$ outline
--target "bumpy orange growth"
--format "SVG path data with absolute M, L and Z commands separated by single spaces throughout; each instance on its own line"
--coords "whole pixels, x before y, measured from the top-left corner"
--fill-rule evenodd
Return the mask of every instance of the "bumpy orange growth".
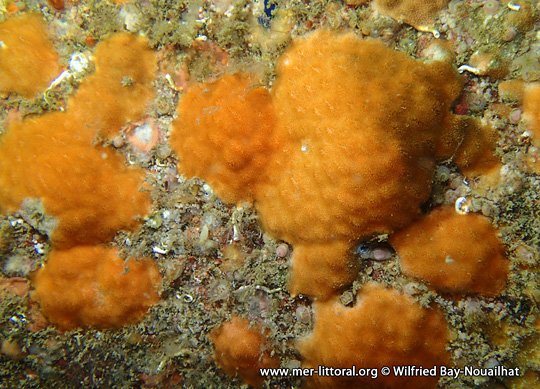
M 38 93 L 44 91 L 60 72 L 60 66 L 58 62 L 58 56 L 54 50 L 52 44 L 48 38 L 45 25 L 40 16 L 36 14 L 25 14 L 9 19 L 0 25 L 0 82 L 0 93 L 16 92 L 26 98 L 33 98 Z
M 221 198 L 229 202 L 236 202 L 244 200 L 252 200 L 256 186 L 266 178 L 265 168 L 277 144 L 274 128 L 275 121 L 271 99 L 266 89 L 256 86 L 258 80 L 252 75 L 227 75 L 215 82 L 191 88 L 181 99 L 179 107 L 179 119 L 174 126 L 174 131 L 171 136 L 171 144 L 180 157 L 180 169 L 187 177 L 198 176 L 209 182 Z
M 503 246 L 496 237 L 496 231 L 485 217 L 475 214 L 458 215 L 453 208 L 440 208 L 433 211 L 425 218 L 413 224 L 391 237 L 390 242 L 398 252 L 402 270 L 404 274 L 424 280 L 439 292 L 456 293 L 476 293 L 488 296 L 496 295 L 504 291 L 509 271 L 509 263 L 505 257 Z
M 419 215 L 419 206 L 429 195 L 439 134 L 451 121 L 450 105 L 459 92 L 461 83 L 449 64 L 438 62 L 426 65 L 387 48 L 380 42 L 359 40 L 354 34 L 338 35 L 319 30 L 307 38 L 296 41 L 279 60 L 273 95 L 278 118 L 278 129 L 287 135 L 280 156 L 273 159 L 271 182 L 259 192 L 257 206 L 266 228 L 278 237 L 291 242 L 323 242 L 354 239 L 391 231 L 408 224 Z
M 71 104 L 67 112 L 49 114 L 39 118 L 13 123 L 0 141 L 0 209 L 17 210 L 25 198 L 42 199 L 47 214 L 57 219 L 58 225 L 52 234 L 53 243 L 58 247 L 70 247 L 77 244 L 91 244 L 110 240 L 119 229 L 134 230 L 140 223 L 134 218 L 138 215 L 144 216 L 149 211 L 150 201 L 148 193 L 140 192 L 144 176 L 142 170 L 125 167 L 123 158 L 110 149 L 92 145 L 98 129 L 116 132 L 126 120 L 136 120 L 144 112 L 145 102 L 149 99 L 150 81 L 153 74 L 149 65 L 134 64 L 138 51 L 142 61 L 153 62 L 155 57 L 149 55 L 143 40 L 120 33 L 98 47 L 96 53 L 98 68 L 96 74 L 82 85 L 80 92 Z M 119 73 L 133 76 L 134 84 L 127 86 L 121 86 Z M 107 63 L 115 68 L 109 70 Z
M 59 223 L 50 236 L 57 247 L 68 247 L 78 244 L 96 243 L 110 240 L 119 229 L 133 230 L 139 223 L 134 217 L 138 214 L 147 214 L 150 205 L 148 193 L 138 192 L 144 180 L 143 171 L 126 168 L 121 158 L 110 148 L 94 147 L 88 142 L 77 140 L 77 132 L 83 124 L 70 121 L 67 115 L 59 113 L 13 125 L 5 136 L 0 139 L 0 206 L 13 211 L 19 208 L 25 198 L 37 198 L 43 201 L 47 215 L 55 217 Z
M 444 153 L 451 154 L 457 146 L 459 137 L 441 137 L 453 129 L 455 120 L 449 107 L 459 93 L 462 84 L 450 64 L 438 61 L 425 64 L 388 49 L 381 42 L 363 41 L 352 34 L 338 35 L 325 31 L 319 31 L 305 38 L 296 40 L 279 60 L 277 70 L 278 75 L 272 92 L 277 115 L 277 129 L 285 138 L 280 155 L 273 158 L 269 170 L 272 174 L 266 185 L 261 185 L 256 202 L 264 227 L 275 236 L 297 245 L 326 245 L 330 252 L 336 247 L 334 259 L 336 269 L 343 274 L 341 246 L 350 241 L 403 227 L 419 216 L 421 203 L 429 197 L 435 159 Z M 307 275 L 294 271 L 292 284 L 307 285 L 309 280 L 293 280 Z M 329 297 L 325 288 L 313 294 L 319 297 Z M 308 277 L 313 277 L 318 268 L 314 265 Z M 333 261 L 326 252 L 327 262 Z M 349 276 L 341 278 L 346 283 Z
M 95 56 L 95 73 L 88 77 L 71 100 L 68 106 L 72 116 L 77 118 L 84 123 L 85 128 L 91 136 L 99 135 L 109 138 L 114 136 L 127 121 L 133 121 L 139 119 L 144 113 L 154 94 L 151 84 L 157 73 L 157 56 L 150 48 L 146 39 L 142 37 L 124 33 L 111 36 L 96 47 Z
M 274 368 L 280 366 L 277 358 L 271 357 L 268 343 L 260 327 L 256 326 L 251 328 L 248 321 L 239 317 L 234 316 L 232 320 L 213 330 L 210 334 L 210 338 L 213 342 L 215 347 L 214 357 L 217 365 L 230 375 L 238 375 L 248 384 L 255 386 L 261 385 L 264 379 L 260 374 L 259 368 Z
M 529 128 L 533 136 L 533 143 L 536 148 L 540 148 L 540 84 L 534 84 L 529 86 L 525 89 L 524 106 L 524 115 L 529 123 L 528 129 Z M 532 169 L 538 174 L 540 174 L 540 160 L 537 158 L 529 161 Z
M 311 296 L 326 298 L 330 296 L 337 290 L 350 283 L 356 279 L 358 272 L 358 261 L 354 260 L 351 253 L 350 243 L 346 241 L 336 241 L 332 242 L 319 244 L 308 244 L 298 243 L 294 245 L 292 261 L 292 275 L 289 282 L 288 289 L 292 295 L 305 294 Z
M 396 20 L 405 22 L 420 30 L 424 30 L 433 24 L 438 13 L 446 7 L 450 0 L 431 0 L 427 1 L 419 0 L 374 0 L 373 3 L 376 10 L 383 14 L 391 17 Z
M 132 324 L 140 320 L 150 306 L 158 301 L 161 284 L 161 277 L 156 264 L 149 259 L 125 261 L 117 256 L 117 250 L 99 246 L 80 246 L 69 250 L 52 251 L 45 266 L 38 270 L 33 277 L 34 292 L 31 297 L 40 303 L 43 312 L 50 322 L 65 330 L 81 327 L 109 328 Z
M 483 175 L 489 175 L 493 176 L 498 175 L 501 166 L 499 158 L 495 154 L 498 136 L 496 132 L 491 126 L 485 125 L 481 125 L 477 119 L 469 117 L 458 117 L 456 125 L 460 127 L 461 131 L 455 131 L 460 134 L 461 143 L 459 149 L 453 156 L 453 160 L 467 177 L 474 178 Z
M 450 359 L 446 347 L 449 337 L 445 317 L 439 310 L 422 308 L 408 297 L 394 290 L 386 289 L 381 285 L 372 283 L 364 286 L 357 296 L 356 305 L 351 308 L 345 307 L 338 300 L 315 303 L 315 325 L 312 333 L 298 343 L 298 348 L 304 359 L 304 367 L 317 369 L 319 365 L 336 368 L 349 368 L 353 366 L 365 368 L 377 368 L 379 372 L 377 379 L 366 377 L 313 377 L 309 382 L 313 387 L 336 388 L 372 388 L 435 388 L 438 377 L 394 377 L 393 372 L 388 376 L 381 376 L 380 371 L 382 366 L 409 365 L 423 366 L 425 368 L 442 365 L 450 366 Z

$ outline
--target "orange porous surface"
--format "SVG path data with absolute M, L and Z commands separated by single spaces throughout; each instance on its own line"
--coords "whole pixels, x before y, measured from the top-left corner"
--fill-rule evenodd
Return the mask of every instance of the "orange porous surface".
M 45 24 L 39 15 L 30 13 L 10 18 L 6 21 L 0 24 L 0 94 L 14 92 L 26 98 L 33 98 L 40 92 L 44 91 L 55 78 L 59 75 L 61 70 L 58 62 L 58 56 L 48 38 Z
M 133 230 L 140 224 L 134 216 L 147 214 L 150 204 L 148 193 L 138 191 L 143 184 L 144 174 L 141 170 L 126 167 L 121 157 L 112 149 L 99 146 L 95 147 L 86 139 L 77 139 L 77 131 L 82 128 L 82 123 L 74 122 L 65 113 L 55 113 L 36 119 L 31 119 L 21 123 L 15 123 L 0 140 L 0 207 L 13 211 L 17 210 L 26 198 L 42 199 L 46 214 L 57 219 L 58 224 L 50 236 L 57 247 L 70 247 L 77 244 L 91 244 L 110 240 L 119 229 Z
M 47 215 L 55 218 L 58 226 L 49 234 L 56 247 L 69 247 L 79 244 L 93 244 L 110 240 L 118 230 L 134 230 L 141 224 L 135 217 L 147 215 L 150 205 L 149 193 L 139 191 L 143 185 L 144 173 L 141 169 L 125 167 L 124 159 L 112 149 L 93 144 L 98 128 L 119 130 L 124 121 L 138 119 L 144 110 L 144 104 L 140 102 L 149 98 L 150 74 L 146 74 L 132 63 L 136 56 L 131 54 L 135 47 L 142 49 L 140 54 L 144 57 L 146 48 L 140 45 L 140 39 L 119 34 L 99 45 L 96 54 L 98 67 L 97 72 L 81 85 L 80 91 L 66 112 L 58 112 L 13 123 L 0 140 L 0 209 L 17 210 L 25 199 L 41 199 Z M 109 73 L 118 73 L 107 68 L 107 63 L 122 70 L 123 74 L 134 74 L 135 84 L 122 86 L 116 76 L 117 83 L 106 83 Z M 115 52 L 118 58 L 105 62 Z M 122 90 L 115 93 L 115 87 Z
M 307 244 L 299 243 L 295 244 L 292 257 L 292 273 L 289 282 L 288 288 L 290 293 L 294 296 L 300 294 L 325 298 L 330 297 L 335 291 L 352 282 L 357 278 L 359 262 L 353 258 L 350 248 L 350 243 L 346 241 L 332 241 L 332 242 L 317 244 Z
M 107 138 L 111 138 L 129 121 L 136 121 L 142 117 L 155 94 L 151 84 L 157 73 L 157 54 L 151 50 L 146 39 L 142 37 L 125 33 L 120 33 L 111 36 L 97 45 L 95 53 L 95 72 L 82 83 L 76 95 L 70 100 L 68 108 L 72 116 L 83 122 L 86 129 L 91 136 L 98 134 Z
M 439 292 L 463 294 L 474 293 L 489 296 L 497 295 L 505 289 L 509 271 L 509 262 L 506 258 L 503 246 L 496 236 L 496 231 L 489 221 L 483 216 L 471 213 L 463 215 L 457 214 L 453 208 L 440 208 L 434 210 L 426 217 L 414 223 L 391 237 L 390 242 L 396 250 L 400 258 L 401 269 L 404 274 L 423 280 Z
M 533 84 L 528 86 L 525 88 L 524 107 L 524 116 L 527 120 L 528 124 L 528 128 L 532 134 L 533 138 L 533 144 L 536 148 L 540 148 L 540 84 Z M 540 162 L 536 159 L 529 162 L 536 174 L 540 174 Z
M 360 39 L 352 34 L 338 35 L 322 30 L 305 38 L 296 40 L 280 59 L 277 68 L 277 77 L 272 91 L 277 117 L 277 129 L 285 139 L 279 156 L 272 159 L 270 180 L 258 192 L 256 204 L 263 226 L 276 237 L 297 245 L 342 245 L 353 240 L 389 232 L 405 226 L 420 215 L 420 205 L 429 197 L 436 158 L 444 151 L 455 150 L 457 142 L 441 145 L 448 137 L 442 135 L 456 127 L 449 107 L 461 90 L 460 78 L 450 64 L 436 60 L 428 64 L 413 60 L 404 54 L 392 51 L 379 42 Z M 296 270 L 302 268 L 293 257 L 293 284 L 310 285 L 308 277 L 321 278 L 314 274 L 319 270 L 325 277 L 329 272 L 344 275 L 344 261 L 339 249 L 335 254 L 325 253 L 325 262 L 335 266 L 313 266 L 304 274 Z M 313 285 L 309 294 L 323 298 L 329 298 L 328 283 L 317 291 L 318 285 Z M 307 293 L 303 288 L 295 288 L 298 292 Z M 312 256 L 322 255 L 313 251 Z M 350 278 L 348 273 L 342 280 Z
M 458 166 L 461 172 L 466 176 L 470 178 L 475 178 L 484 175 L 492 175 L 500 170 L 501 166 L 499 158 L 495 155 L 498 137 L 497 133 L 490 125 L 482 125 L 475 119 L 471 117 L 459 117 L 458 122 L 462 131 L 462 141 L 458 150 L 454 155 L 453 160 Z
M 33 275 L 33 285 L 35 289 L 31 297 L 41 305 L 42 311 L 49 321 L 64 331 L 78 327 L 115 328 L 135 323 L 143 317 L 150 306 L 158 301 L 161 287 L 161 276 L 155 263 L 149 259 L 125 261 L 118 256 L 117 250 L 101 246 L 80 246 L 67 250 L 53 250 L 44 266 Z
M 435 20 L 437 14 L 447 6 L 450 0 L 431 0 L 427 1 L 417 0 L 373 0 L 374 8 L 382 14 L 389 16 L 396 20 L 405 22 L 419 30 L 426 30 Z
M 367 368 L 378 369 L 377 379 L 372 379 L 370 373 L 363 377 L 325 377 L 314 375 L 308 382 L 308 386 L 316 388 L 372 388 L 435 388 L 439 377 L 394 377 L 393 370 L 389 376 L 380 375 L 381 367 L 386 366 L 414 365 L 417 367 L 430 368 L 441 365 L 450 366 L 450 357 L 446 347 L 450 337 L 444 315 L 437 309 L 422 308 L 409 297 L 375 283 L 366 284 L 359 292 L 354 307 L 345 307 L 337 299 L 315 303 L 315 325 L 312 333 L 298 342 L 298 349 L 304 358 L 303 367 L 316 369 L 320 366 L 336 368 Z
M 126 167 L 122 158 L 111 149 L 99 146 L 95 147 L 84 138 L 77 138 L 77 131 L 83 127 L 81 123 L 71 121 L 68 115 L 61 113 L 56 113 L 14 124 L 0 140 L 0 208 L 16 211 L 26 198 L 42 199 L 46 214 L 57 219 L 57 225 L 50 235 L 56 247 L 70 247 L 77 244 L 91 244 L 110 240 L 119 229 L 134 230 L 140 224 L 134 217 L 147 214 L 150 204 L 148 193 L 138 191 L 143 184 L 144 174 L 142 170 Z
M 214 357 L 217 365 L 230 375 L 239 375 L 248 385 L 259 386 L 263 383 L 264 378 L 260 374 L 259 368 L 275 368 L 279 366 L 279 360 L 275 357 L 271 356 L 268 342 L 259 326 L 255 326 L 251 327 L 248 321 L 235 315 L 232 320 L 211 331 L 210 336 L 215 348 Z
M 337 35 L 323 30 L 294 42 L 278 61 L 276 82 L 272 90 L 278 129 L 285 138 L 280 155 L 273 158 L 271 179 L 261 190 L 256 203 L 264 226 L 277 237 L 292 242 L 321 242 L 355 239 L 392 231 L 408 224 L 420 214 L 419 205 L 428 198 L 435 164 L 435 152 L 441 132 L 450 127 L 453 117 L 449 107 L 462 88 L 458 75 L 449 64 L 436 61 L 425 64 L 389 49 L 379 42 L 360 39 L 353 34 Z
M 181 98 L 179 109 L 179 118 L 175 123 L 170 142 L 180 159 L 179 167 L 182 173 L 189 177 L 197 176 L 209 182 L 220 197 L 229 202 L 238 202 L 244 200 L 252 200 L 257 185 L 266 178 L 266 168 L 270 157 L 278 145 L 275 130 L 275 119 L 271 99 L 267 90 L 256 85 L 258 81 L 253 75 L 245 75 L 226 75 L 215 82 L 193 87 Z

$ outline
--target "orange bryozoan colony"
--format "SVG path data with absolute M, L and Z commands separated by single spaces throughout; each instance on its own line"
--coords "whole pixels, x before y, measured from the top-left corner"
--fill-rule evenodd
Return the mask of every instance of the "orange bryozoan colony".
M 33 275 L 35 290 L 32 297 L 39 302 L 46 317 L 63 330 L 81 326 L 91 326 L 99 328 L 117 327 L 139 321 L 150 305 L 157 302 L 161 281 L 157 266 L 149 260 L 124 262 L 113 249 L 93 245 L 109 242 L 119 230 L 135 230 L 140 224 L 140 218 L 149 213 L 150 201 L 149 193 L 144 191 L 144 173 L 142 169 L 126 166 L 125 158 L 111 148 L 103 146 L 103 138 L 112 137 L 129 121 L 140 120 L 153 96 L 151 83 L 157 69 L 157 59 L 144 38 L 122 33 L 110 36 L 97 46 L 95 52 L 95 72 L 83 80 L 75 96 L 71 98 L 65 111 L 51 113 L 12 122 L 0 139 L 0 210 L 14 211 L 38 203 L 48 218 L 54 219 L 42 229 L 50 236 L 54 248 L 45 265 Z M 27 56 L 27 51 L 36 49 L 42 60 L 51 61 L 45 54 L 40 54 L 40 44 L 26 36 L 27 27 L 16 24 L 22 20 L 42 25 L 31 15 L 16 18 L 1 25 L 0 34 L 6 34 L 6 29 L 14 25 L 19 30 L 12 32 L 20 42 L 20 50 L 11 51 L 8 64 L 31 62 L 24 72 L 42 74 L 40 62 L 35 60 L 40 71 L 31 71 L 32 55 Z M 36 94 L 36 90 L 28 91 L 22 79 L 22 88 L 7 88 L 26 97 Z M 14 77 L 10 69 L 6 70 L 0 60 L 0 85 L 4 78 Z M 40 27 L 40 40 L 46 40 L 45 30 Z M 36 30 L 30 34 L 35 39 Z M 37 28 L 32 24 L 30 30 Z M 28 48 L 27 44 L 37 46 Z
M 26 98 L 33 98 L 40 92 L 44 91 L 60 72 L 60 66 L 58 62 L 58 56 L 54 49 L 52 44 L 48 37 L 45 24 L 38 14 L 24 14 L 10 19 L 0 25 L 0 94 L 14 92 Z
M 102 42 L 96 47 L 95 60 L 96 71 L 83 82 L 75 95 L 69 102 L 68 112 L 83 123 L 88 134 L 92 137 L 100 136 L 106 138 L 113 138 L 128 121 L 134 122 L 142 118 L 155 94 L 152 87 L 152 82 L 155 78 L 157 69 L 157 57 L 155 52 L 151 50 L 146 39 L 129 34 L 121 33 L 112 36 Z
M 390 242 L 396 250 L 400 257 L 401 268 L 404 274 L 420 279 L 426 282 L 439 292 L 461 294 L 476 293 L 488 296 L 493 296 L 502 292 L 505 288 L 509 270 L 509 261 L 506 260 L 503 247 L 496 235 L 496 231 L 489 221 L 481 215 L 473 214 L 460 215 L 452 208 L 434 209 L 428 216 L 414 223 L 391 237 Z
M 181 99 L 179 109 L 182 118 L 176 123 L 170 142 L 180 156 L 184 174 L 190 177 L 197 176 L 205 178 L 225 201 L 234 202 L 253 199 L 257 185 L 266 178 L 265 169 L 278 143 L 276 138 L 275 119 L 270 96 L 265 88 L 256 86 L 257 81 L 255 76 L 226 75 L 218 82 L 212 84 L 193 87 Z
M 145 179 L 142 170 L 126 167 L 123 158 L 111 149 L 93 145 L 99 131 L 108 134 L 119 130 L 126 121 L 140 119 L 146 108 L 146 104 L 151 97 L 150 80 L 154 75 L 156 60 L 143 39 L 125 34 L 119 34 L 100 44 L 96 50 L 96 72 L 82 83 L 79 92 L 69 104 L 67 112 L 56 112 L 39 117 L 13 123 L 0 140 L 0 209 L 17 210 L 25 199 L 32 198 L 42 201 L 46 214 L 55 218 L 58 224 L 50 235 L 56 247 L 71 247 L 78 244 L 91 244 L 109 241 L 119 229 L 132 230 L 138 226 L 137 215 L 143 216 L 148 213 L 150 204 L 148 193 L 139 191 Z M 123 76 L 130 78 L 130 85 L 122 85 Z
M 357 277 L 355 266 L 349 255 L 351 242 L 402 228 L 420 216 L 420 205 L 429 198 L 436 160 L 452 157 L 465 134 L 460 121 L 450 112 L 451 105 L 461 91 L 461 80 L 451 64 L 444 61 L 419 62 L 389 49 L 379 42 L 360 39 L 353 34 L 340 34 L 319 30 L 304 38 L 296 39 L 280 58 L 277 65 L 277 78 L 270 93 L 271 99 L 246 76 L 226 76 L 216 82 L 201 86 L 183 97 L 173 135 L 173 146 L 179 155 L 181 171 L 190 176 L 197 175 L 215 185 L 218 195 L 235 200 L 254 198 L 263 225 L 274 237 L 288 241 L 294 245 L 293 270 L 290 289 L 293 294 L 301 293 L 321 298 L 329 298 L 333 292 Z M 189 146 L 179 144 L 183 137 L 188 138 Z M 238 94 L 237 90 L 245 90 L 252 86 L 250 93 Z M 236 174 L 238 165 L 248 174 Z
M 538 145 L 540 145 L 540 84 L 534 84 L 530 86 L 525 90 L 524 106 L 524 110 L 528 120 L 534 137 Z
M 239 317 L 234 316 L 231 321 L 225 323 L 221 326 L 214 329 L 210 334 L 210 338 L 214 344 L 215 350 L 214 355 L 217 365 L 230 375 L 239 375 L 248 385 L 258 386 L 262 384 L 263 378 L 260 374 L 259 368 L 275 368 L 279 366 L 279 360 L 275 357 L 271 357 L 268 343 L 261 328 L 258 325 L 251 328 L 248 321 Z
M 538 150 L 540 147 L 540 84 L 535 83 L 529 86 L 525 89 L 524 108 L 524 115 L 527 120 L 529 129 L 533 137 L 533 144 Z M 540 160 L 535 156 L 528 162 L 533 171 L 540 175 Z
M 40 303 L 43 312 L 50 322 L 65 330 L 74 328 L 91 326 L 97 328 L 119 327 L 136 322 L 142 318 L 149 306 L 158 302 L 161 279 L 157 265 L 151 259 L 125 261 L 118 257 L 116 250 L 100 246 L 79 246 L 68 250 L 53 250 L 49 256 L 47 263 L 33 275 L 33 282 L 35 289 L 31 297 Z
M 387 377 L 380 374 L 383 366 L 389 367 L 405 365 L 428 368 L 442 365 L 449 366 L 450 358 L 445 346 L 450 337 L 444 315 L 439 310 L 422 308 L 410 298 L 394 290 L 386 289 L 381 285 L 372 283 L 364 286 L 359 292 L 355 306 L 351 308 L 343 306 L 337 299 L 314 304 L 316 317 L 314 331 L 299 342 L 298 349 L 304 358 L 303 367 L 316 369 L 320 366 L 349 369 L 353 366 L 377 370 L 376 379 L 369 373 L 356 377 L 319 377 L 315 375 L 309 382 L 310 386 L 316 388 L 432 388 L 436 386 L 438 377 L 396 377 L 392 371 Z

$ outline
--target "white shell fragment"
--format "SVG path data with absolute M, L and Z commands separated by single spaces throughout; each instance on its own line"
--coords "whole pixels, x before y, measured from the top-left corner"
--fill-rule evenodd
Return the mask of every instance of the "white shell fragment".
M 471 211 L 470 206 L 470 200 L 465 197 L 460 197 L 456 200 L 455 204 L 455 208 L 456 212 L 463 215 L 464 214 L 466 214 Z

